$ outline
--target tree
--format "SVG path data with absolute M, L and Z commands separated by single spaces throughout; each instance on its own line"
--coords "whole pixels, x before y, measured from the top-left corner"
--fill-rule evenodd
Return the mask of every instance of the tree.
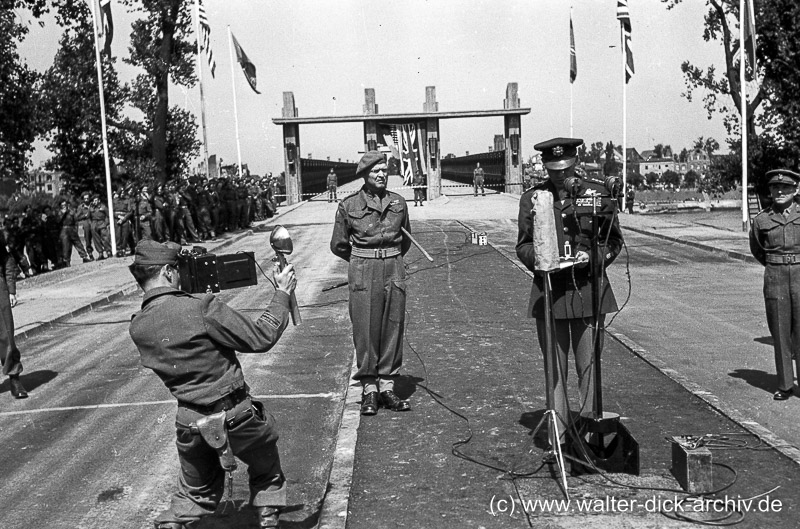
M 627 185 L 639 189 L 642 187 L 645 182 L 644 178 L 639 172 L 634 170 L 635 171 L 628 171 L 627 180 Z
M 191 10 L 193 3 L 180 0 L 140 0 L 141 10 L 146 16 L 134 23 L 131 35 L 130 56 L 125 62 L 143 69 L 145 74 L 138 76 L 133 87 L 134 94 L 133 105 L 145 114 L 145 127 L 137 127 L 128 122 L 120 126 L 149 139 L 152 157 L 156 164 L 158 181 L 162 184 L 168 176 L 177 176 L 174 166 L 170 168 L 170 159 L 185 159 L 197 152 L 198 142 L 174 141 L 186 139 L 186 126 L 193 122 L 187 115 L 169 107 L 169 81 L 191 88 L 196 82 L 193 59 L 196 48 L 193 31 Z M 190 147 L 190 152 L 174 152 L 174 148 L 179 145 Z M 134 5 L 138 0 L 125 0 L 126 5 Z M 176 129 L 170 130 L 172 124 Z
M 657 184 L 659 183 L 659 178 L 660 178 L 658 174 L 653 172 L 652 172 L 645 174 L 645 180 L 647 184 L 649 187 L 653 187 Z
M 800 4 L 794 0 L 761 0 L 754 2 L 758 41 L 756 50 L 758 71 L 753 72 L 748 64 L 748 76 L 760 79 L 760 83 L 748 83 L 748 102 L 746 108 L 748 147 L 748 160 L 752 163 L 752 173 L 763 174 L 766 169 L 790 165 L 800 157 L 800 107 L 796 103 L 797 87 L 800 83 L 800 70 L 796 66 L 800 61 L 800 41 L 796 30 L 800 14 Z M 706 0 L 709 9 L 705 17 L 704 40 L 721 42 L 724 58 L 724 67 L 720 76 L 715 66 L 709 66 L 705 70 L 686 61 L 682 65 L 687 90 L 683 95 L 691 102 L 696 90 L 703 93 L 703 103 L 709 117 L 716 113 L 722 114 L 729 136 L 727 140 L 732 152 L 738 154 L 741 165 L 741 147 L 739 138 L 741 103 L 738 62 L 734 63 L 734 55 L 739 46 L 738 39 L 739 0 Z M 662 0 L 670 10 L 683 0 Z M 763 130 L 756 136 L 757 126 Z
M 676 172 L 672 170 L 667 170 L 661 175 L 661 180 L 664 184 L 673 188 L 678 188 L 680 185 L 681 179 L 680 175 Z
M 683 177 L 684 186 L 688 188 L 695 188 L 699 180 L 700 176 L 697 172 L 693 170 L 689 170 Z
M 11 177 L 20 177 L 24 174 L 37 132 L 38 108 L 36 92 L 37 74 L 21 61 L 17 51 L 17 45 L 24 37 L 28 29 L 17 21 L 14 6 L 15 2 L 4 0 L 0 3 L 0 66 L 0 130 L 0 178 Z
M 719 143 L 715 139 L 711 138 L 705 138 L 701 136 L 694 142 L 694 149 L 698 149 L 704 151 L 710 158 L 720 147 Z
M 41 86 L 42 124 L 49 150 L 54 154 L 46 163 L 47 168 L 62 170 L 68 175 L 65 179 L 67 188 L 76 195 L 87 189 L 96 191 L 105 188 L 105 172 L 102 142 L 99 93 L 97 79 L 93 30 L 89 9 L 83 1 L 76 4 L 79 14 L 64 31 L 59 42 L 60 46 L 52 66 L 44 73 Z M 103 76 L 105 109 L 108 119 L 112 121 L 119 116 L 123 108 L 126 90 L 121 86 L 111 60 L 106 58 L 103 62 Z M 109 132 L 110 153 L 117 153 L 118 136 L 111 128 Z
M 619 175 L 622 165 L 622 164 L 615 161 L 615 151 L 613 143 L 610 140 L 605 147 L 605 161 L 603 165 L 603 174 L 608 175 Z
M 688 159 L 688 150 L 685 148 L 683 148 L 678 156 L 678 162 L 683 163 L 687 161 Z

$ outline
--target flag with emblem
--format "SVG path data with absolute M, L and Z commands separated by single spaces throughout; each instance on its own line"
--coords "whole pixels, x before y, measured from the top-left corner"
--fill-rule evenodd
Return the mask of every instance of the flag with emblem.
M 423 174 L 427 174 L 420 138 L 422 131 L 420 125 L 412 122 L 411 124 L 403 124 L 399 126 L 400 140 L 401 140 L 400 151 L 401 175 L 403 178 L 403 185 L 411 185 L 413 178 L 417 171 Z
M 111 44 L 113 37 L 114 29 L 111 8 L 111 0 L 91 0 L 94 4 L 95 20 L 97 27 L 97 32 L 98 38 L 103 38 L 103 53 L 110 57 L 111 55 Z
M 631 44 L 631 24 L 628 6 L 628 0 L 617 0 L 617 19 L 620 21 L 621 29 L 622 50 L 625 55 L 625 82 L 627 83 L 634 74 L 634 65 Z
M 734 63 L 741 59 L 742 49 L 742 43 L 744 47 L 746 64 L 750 66 L 752 75 L 756 70 L 756 33 L 754 11 L 752 0 L 744 0 L 744 11 L 740 17 L 740 22 L 743 26 L 744 42 L 740 42 L 733 59 Z
M 244 74 L 250 86 L 255 93 L 260 94 L 256 87 L 256 67 L 250 60 L 233 34 L 231 32 L 231 38 L 236 52 L 237 60 L 241 66 Z
M 577 67 L 576 52 L 573 25 L 572 18 L 570 15 L 570 82 L 573 84 L 576 79 L 577 75 Z
M 216 65 L 210 45 L 210 38 L 211 30 L 202 0 L 197 0 L 198 16 L 200 28 L 201 49 L 204 50 L 212 77 L 215 77 L 215 73 Z

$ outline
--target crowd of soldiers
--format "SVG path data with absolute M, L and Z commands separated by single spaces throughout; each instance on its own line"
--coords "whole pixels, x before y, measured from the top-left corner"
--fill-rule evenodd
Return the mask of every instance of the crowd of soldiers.
M 239 179 L 191 177 L 187 180 L 170 181 L 162 185 L 126 185 L 114 190 L 112 200 L 117 257 L 132 255 L 138 240 L 151 239 L 159 242 L 172 241 L 181 244 L 191 244 L 214 239 L 222 233 L 250 227 L 252 222 L 272 217 L 277 209 L 275 179 Z M 68 196 L 60 196 L 56 212 L 50 204 L 37 207 L 28 204 L 20 216 L 10 215 L 5 218 L 3 227 L 8 248 L 18 265 L 20 276 L 25 277 L 69 266 L 74 248 L 85 262 L 93 261 L 95 250 L 99 261 L 113 256 L 110 236 L 110 218 L 104 196 L 86 191 L 75 206 Z M 83 242 L 79 236 L 79 227 L 83 234 Z

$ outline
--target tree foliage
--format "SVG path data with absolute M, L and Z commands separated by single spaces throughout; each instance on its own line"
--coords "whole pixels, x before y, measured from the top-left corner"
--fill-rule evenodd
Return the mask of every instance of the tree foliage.
M 748 102 L 746 109 L 748 144 L 748 159 L 752 173 L 760 175 L 772 168 L 783 166 L 794 167 L 800 157 L 800 107 L 797 103 L 797 88 L 800 84 L 800 38 L 796 29 L 800 26 L 800 4 L 794 0 L 760 0 L 754 3 L 757 38 L 757 71 L 753 73 L 748 65 L 748 74 L 757 80 L 747 85 Z M 734 62 L 734 56 L 738 48 L 739 0 L 705 0 L 707 8 L 703 37 L 707 41 L 716 41 L 721 44 L 724 60 L 719 72 L 715 64 L 703 68 L 686 61 L 681 65 L 687 90 L 683 95 L 690 101 L 699 93 L 709 117 L 718 113 L 722 115 L 729 137 L 727 141 L 733 155 L 741 162 L 740 119 L 741 103 L 738 61 Z M 738 180 L 729 159 L 725 163 L 713 163 L 711 173 L 718 181 L 719 186 L 733 185 Z M 670 10 L 684 0 L 662 0 Z

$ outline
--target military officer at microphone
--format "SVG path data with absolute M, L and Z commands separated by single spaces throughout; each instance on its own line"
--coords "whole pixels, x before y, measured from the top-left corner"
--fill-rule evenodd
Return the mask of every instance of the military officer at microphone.
M 595 382 L 592 327 L 594 314 L 592 291 L 592 277 L 589 263 L 592 246 L 592 215 L 576 214 L 576 201 L 579 196 L 608 195 L 604 180 L 591 176 L 582 176 L 581 180 L 575 180 L 579 146 L 583 144 L 583 140 L 574 138 L 555 138 L 533 146 L 540 154 L 549 178 L 521 195 L 518 222 L 517 256 L 526 267 L 535 273 L 527 315 L 536 319 L 537 335 L 545 358 L 545 374 L 553 383 L 553 407 L 556 413 L 561 443 L 565 443 L 565 432 L 570 422 L 567 387 L 569 351 L 573 351 L 577 370 L 580 404 L 571 411 L 590 416 L 594 408 Z M 532 213 L 534 196 L 537 192 L 552 193 L 552 213 L 555 226 L 556 243 L 560 259 L 575 264 L 550 273 L 552 292 L 552 312 L 555 322 L 553 333 L 557 355 L 555 365 L 550 365 L 544 342 L 545 329 L 544 274 L 536 270 L 537 248 L 533 236 L 536 219 Z M 598 239 L 603 260 L 603 276 L 598 324 L 600 331 L 599 346 L 602 351 L 604 315 L 619 310 L 605 271 L 621 251 L 623 240 L 616 215 L 603 215 Z

